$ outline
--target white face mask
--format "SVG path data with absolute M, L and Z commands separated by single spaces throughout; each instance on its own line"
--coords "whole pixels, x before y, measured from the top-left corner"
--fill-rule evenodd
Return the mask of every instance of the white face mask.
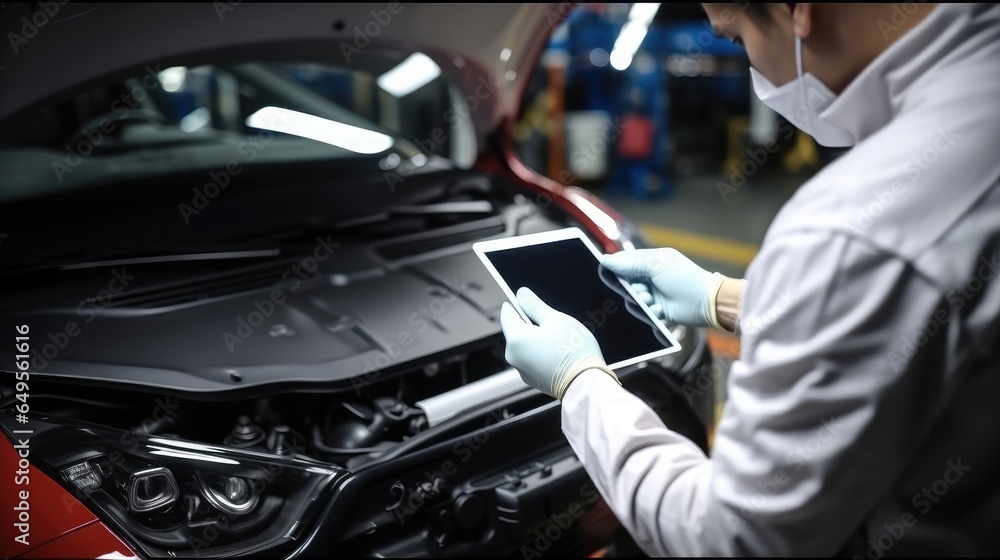
M 754 68 L 749 68 L 755 93 L 762 102 L 805 133 L 813 137 L 818 144 L 829 147 L 848 147 L 854 145 L 854 137 L 844 128 L 823 120 L 820 114 L 836 100 L 837 96 L 817 78 L 810 73 L 803 74 L 801 47 L 801 38 L 796 37 L 796 60 L 798 78 L 780 87 L 775 86 Z

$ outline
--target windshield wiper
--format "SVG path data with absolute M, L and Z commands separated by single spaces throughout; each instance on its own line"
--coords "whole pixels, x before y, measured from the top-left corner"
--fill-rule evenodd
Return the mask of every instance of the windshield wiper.
M 434 203 L 423 205 L 401 206 L 388 207 L 381 211 L 336 222 L 332 226 L 336 231 L 386 221 L 394 217 L 407 216 L 415 216 L 469 214 L 494 214 L 493 205 L 488 201 L 459 201 L 455 202 Z
M 59 270 L 68 270 L 104 267 L 133 264 L 146 264 L 208 260 L 219 260 L 266 257 L 280 255 L 280 249 L 231 251 L 204 253 L 184 253 L 176 254 L 126 258 L 78 263 L 54 267 Z
M 217 261 L 235 259 L 250 259 L 281 256 L 281 250 L 277 248 L 240 250 L 204 252 L 190 251 L 142 256 L 110 258 L 111 255 L 102 256 L 94 260 L 90 260 L 44 259 L 25 262 L 13 264 L 11 270 L 0 273 L 0 278 L 57 270 L 75 270 L 101 268 L 125 265 L 168 263 L 175 262 L 208 261 Z

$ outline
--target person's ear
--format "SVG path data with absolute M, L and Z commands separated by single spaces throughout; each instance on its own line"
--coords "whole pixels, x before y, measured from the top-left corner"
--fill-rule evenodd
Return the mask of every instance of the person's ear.
M 807 38 L 811 31 L 812 7 L 812 3 L 796 3 L 791 6 L 793 30 L 794 35 L 803 39 Z

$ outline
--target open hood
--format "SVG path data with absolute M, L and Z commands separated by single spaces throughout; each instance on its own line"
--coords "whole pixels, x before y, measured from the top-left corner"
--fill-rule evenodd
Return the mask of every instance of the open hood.
M 370 52 L 399 52 L 401 57 L 416 50 L 428 55 L 466 96 L 476 96 L 472 116 L 479 143 L 507 117 L 514 117 L 531 72 L 552 30 L 574 4 L 415 4 L 395 2 L 366 4 L 254 3 L 231 2 L 158 4 L 91 4 L 45 0 L 32 4 L 8 4 L 0 6 L 0 28 L 9 43 L 0 49 L 0 119 L 34 104 L 69 95 L 100 80 L 121 76 L 148 67 L 160 69 L 201 56 L 246 56 L 250 53 L 326 58 L 343 63 Z

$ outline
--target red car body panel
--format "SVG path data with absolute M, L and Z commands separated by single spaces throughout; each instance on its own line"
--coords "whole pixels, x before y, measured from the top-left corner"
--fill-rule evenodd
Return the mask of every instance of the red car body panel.
M 102 524 L 92 512 L 59 484 L 32 464 L 23 469 L 22 457 L 30 461 L 30 435 L 27 435 L 26 446 L 18 449 L 5 437 L 0 437 L 0 492 L 3 504 L 0 520 L 2 527 L 2 541 L 0 551 L 3 557 L 45 558 L 96 557 L 117 552 L 126 556 L 135 556 L 131 549 Z M 25 534 L 20 541 L 15 539 Z
M 109 558 L 120 559 L 139 558 L 128 545 L 115 536 L 109 528 L 101 522 L 97 521 L 75 530 L 33 550 L 17 558 L 24 559 L 79 558 Z
M 551 204 L 555 204 L 581 223 L 585 230 L 597 237 L 603 250 L 608 253 L 613 253 L 622 249 L 621 241 L 622 233 L 620 226 L 625 219 L 599 197 L 584 189 L 573 186 L 566 186 L 529 168 L 521 161 L 513 145 L 513 121 L 508 121 L 502 128 L 499 144 L 495 149 L 498 153 L 488 147 L 481 151 L 475 166 L 479 170 L 500 175 L 512 180 L 538 193 L 534 202 L 543 208 Z

